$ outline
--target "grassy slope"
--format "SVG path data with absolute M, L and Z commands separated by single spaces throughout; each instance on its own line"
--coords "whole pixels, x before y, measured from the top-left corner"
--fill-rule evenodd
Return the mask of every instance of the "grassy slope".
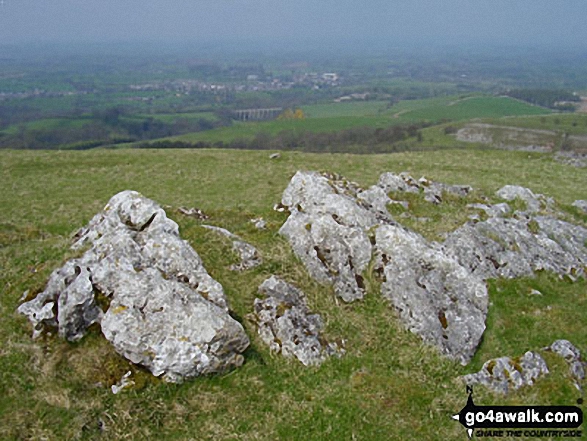
M 87 152 L 0 152 L 0 268 L 0 341 L 0 439 L 276 439 L 320 440 L 325 439 L 386 440 L 391 439 L 465 439 L 464 429 L 449 418 L 465 404 L 465 389 L 456 377 L 479 368 L 483 361 L 494 356 L 515 355 L 546 345 L 556 338 L 568 338 L 586 350 L 585 281 L 570 285 L 546 274 L 530 280 L 491 283 L 491 305 L 486 337 L 472 364 L 466 368 L 446 360 L 399 325 L 391 308 L 380 298 L 376 281 L 369 279 L 370 287 L 367 299 L 352 305 L 339 305 L 329 288 L 312 282 L 285 242 L 276 232 L 286 216 L 270 210 L 297 169 L 326 169 L 339 172 L 365 186 L 374 183 L 381 171 L 408 171 L 417 177 L 423 174 L 448 183 L 469 183 L 489 195 L 506 183 L 521 184 L 556 198 L 566 208 L 576 198 L 586 198 L 587 178 L 586 171 L 556 164 L 545 156 L 497 151 L 451 151 L 369 156 L 282 153 L 280 160 L 270 161 L 267 152 L 229 151 L 95 151 Z M 242 321 L 253 341 L 242 368 L 227 375 L 196 379 L 180 386 L 164 384 L 131 367 L 140 386 L 115 397 L 106 387 L 119 379 L 130 367 L 94 332 L 76 345 L 50 338 L 33 343 L 27 322 L 14 312 L 24 289 L 41 289 L 52 270 L 69 257 L 68 236 L 98 212 L 115 192 L 131 188 L 169 207 L 197 206 L 212 216 L 209 223 L 227 227 L 259 247 L 265 264 L 241 275 L 227 270 L 234 261 L 229 242 L 200 227 L 199 222 L 177 214 L 171 207 L 165 209 L 180 225 L 181 235 L 197 249 L 211 275 L 222 283 L 237 317 Z M 255 336 L 255 330 L 245 317 L 251 311 L 257 285 L 270 274 L 279 274 L 306 290 L 311 307 L 323 315 L 330 336 L 346 338 L 348 353 L 342 359 L 329 361 L 319 368 L 304 368 L 301 364 L 271 355 Z M 573 404 L 578 395 L 567 378 L 566 365 L 556 362 L 551 376 L 504 399 L 477 388 L 477 404 Z M 436 208 L 414 199 L 414 211 L 437 220 L 433 231 L 420 230 L 430 236 L 455 227 L 467 216 L 462 201 Z M 268 231 L 256 231 L 248 220 L 263 215 L 269 222 Z M 530 287 L 542 291 L 544 296 L 528 296 Z
M 346 102 L 304 106 L 303 109 L 307 117 L 304 121 L 277 121 L 238 123 L 231 126 L 208 131 L 188 134 L 166 139 L 191 142 L 204 141 L 210 142 L 227 141 L 239 138 L 252 138 L 261 131 L 273 135 L 285 130 L 326 132 L 364 126 L 375 127 L 384 127 L 395 124 L 408 124 L 426 120 L 431 122 L 445 119 L 460 120 L 481 117 L 491 117 L 549 113 L 549 111 L 508 98 L 481 96 L 475 96 L 462 99 L 455 97 L 446 97 L 417 100 L 401 101 L 388 109 L 386 102 Z

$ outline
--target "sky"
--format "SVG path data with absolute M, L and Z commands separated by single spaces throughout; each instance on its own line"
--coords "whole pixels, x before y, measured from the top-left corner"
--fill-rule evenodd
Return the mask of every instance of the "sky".
M 31 42 L 47 43 L 56 42 L 215 41 L 264 41 L 295 45 L 309 42 L 313 44 L 352 41 L 372 41 L 406 43 L 544 45 L 563 47 L 587 47 L 587 0 L 332 0 L 29 0 L 0 0 L 0 44 Z

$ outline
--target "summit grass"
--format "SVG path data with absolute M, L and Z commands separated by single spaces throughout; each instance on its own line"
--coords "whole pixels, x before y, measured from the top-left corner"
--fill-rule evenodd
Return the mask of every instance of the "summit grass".
M 75 152 L 0 151 L 0 341 L 0 439 L 94 440 L 151 439 L 180 440 L 313 440 L 466 439 L 464 428 L 450 418 L 466 404 L 466 391 L 458 376 L 478 370 L 486 359 L 507 355 L 515 357 L 565 338 L 587 351 L 586 281 L 572 283 L 544 272 L 531 279 L 489 281 L 490 305 L 485 337 L 471 364 L 465 367 L 449 360 L 403 328 L 391 306 L 379 295 L 379 282 L 366 273 L 368 292 L 364 300 L 347 305 L 334 298 L 332 288 L 313 282 L 285 239 L 276 234 L 287 215 L 272 210 L 296 170 L 326 170 L 339 173 L 365 187 L 374 184 L 382 171 L 407 172 L 451 184 L 470 184 L 476 189 L 470 202 L 486 196 L 495 201 L 494 192 L 505 184 L 519 184 L 554 198 L 570 220 L 585 225 L 587 219 L 569 205 L 576 199 L 586 199 L 587 172 L 554 162 L 548 155 L 488 150 L 448 150 L 380 155 L 310 154 L 282 151 L 279 160 L 269 160 L 269 152 L 212 150 L 118 150 Z M 166 384 L 119 357 L 95 328 L 80 343 L 68 343 L 50 335 L 33 342 L 28 321 L 15 312 L 24 290 L 40 291 L 52 271 L 73 255 L 69 248 L 70 236 L 104 206 L 112 195 L 126 189 L 136 190 L 159 203 L 180 226 L 180 233 L 199 253 L 208 272 L 223 285 L 235 318 L 241 322 L 252 340 L 242 367 L 227 374 L 193 379 L 181 385 Z M 300 287 L 307 295 L 310 308 L 323 316 L 328 337 L 345 339 L 347 354 L 311 368 L 270 353 L 248 318 L 260 282 L 273 273 Z M 573 387 L 565 362 L 546 354 L 552 373 L 531 386 L 502 397 L 479 387 L 475 389 L 476 404 L 574 405 L 581 394 Z M 198 207 L 211 217 L 204 222 L 226 228 L 258 247 L 264 261 L 261 266 L 238 274 L 227 269 L 237 260 L 229 241 L 201 227 L 201 221 L 178 214 L 178 206 Z M 409 225 L 431 239 L 460 225 L 466 219 L 466 203 L 450 199 L 445 206 L 436 207 L 415 198 L 409 202 L 415 214 L 434 221 Z M 109 387 L 130 369 L 138 386 L 114 396 Z M 261 216 L 269 222 L 266 230 L 256 230 L 249 219 Z M 543 296 L 529 295 L 532 288 L 541 292 Z

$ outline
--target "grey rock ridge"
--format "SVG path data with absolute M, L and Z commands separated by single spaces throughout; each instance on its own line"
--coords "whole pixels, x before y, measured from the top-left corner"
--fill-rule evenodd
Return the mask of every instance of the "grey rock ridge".
M 366 190 L 340 176 L 313 172 L 297 172 L 284 192 L 277 210 L 288 210 L 290 215 L 280 230 L 315 280 L 333 285 L 335 294 L 348 303 L 363 298 L 365 292 L 362 275 L 375 255 L 375 267 L 383 276 L 382 295 L 393 304 L 405 326 L 428 343 L 435 345 L 445 354 L 465 364 L 471 359 L 484 332 L 488 301 L 485 281 L 490 278 L 532 276 L 536 271 L 547 270 L 574 280 L 583 277 L 587 260 L 587 229 L 552 217 L 554 201 L 521 186 L 505 186 L 497 192 L 497 196 L 508 201 L 520 199 L 526 203 L 525 212 L 513 211 L 507 203 L 490 204 L 469 204 L 469 208 L 483 211 L 489 219 L 482 221 L 479 215 L 446 236 L 444 243 L 428 242 L 421 236 L 399 225 L 387 211 L 389 204 L 398 203 L 389 197 L 389 193 L 421 193 L 428 202 L 440 204 L 447 194 L 463 198 L 471 192 L 471 187 L 443 184 L 423 178 L 417 180 L 406 173 L 382 173 L 377 184 Z
M 464 266 L 473 274 L 483 279 L 500 277 L 509 278 L 532 276 L 534 272 L 542 270 L 551 271 L 561 276 L 567 276 L 573 280 L 579 277 L 584 277 L 584 269 L 587 264 L 587 248 L 585 244 L 587 237 L 587 229 L 547 216 L 513 218 L 492 217 L 483 222 L 469 222 L 450 233 L 443 244 L 444 252 Z
M 440 204 L 443 200 L 443 193 L 448 193 L 455 196 L 464 197 L 472 191 L 472 187 L 464 185 L 449 185 L 442 183 L 433 181 L 423 177 L 417 180 L 405 172 L 398 174 L 388 172 L 382 174 L 377 185 L 387 193 L 394 192 L 399 192 L 418 193 L 423 192 L 425 200 L 435 204 Z
M 91 324 L 100 323 L 102 333 L 113 345 L 117 352 L 133 362 L 145 366 L 156 376 L 163 376 L 167 381 L 177 382 L 189 377 L 223 371 L 242 364 L 243 360 L 242 352 L 248 347 L 249 341 L 242 326 L 228 315 L 228 307 L 222 286 L 207 273 L 199 256 L 179 235 L 178 227 L 156 203 L 133 191 L 123 191 L 112 198 L 101 212 L 77 233 L 72 248 L 77 249 L 88 248 L 81 257 L 73 259 L 52 273 L 44 291 L 17 309 L 32 321 L 35 337 L 47 326 L 57 326 L 60 336 L 72 341 L 81 339 Z
M 474 374 L 465 375 L 463 378 L 466 384 L 471 385 L 480 384 L 500 393 L 506 394 L 512 389 L 516 390 L 523 386 L 530 386 L 534 384 L 534 381 L 540 377 L 549 373 L 548 367 L 545 361 L 538 353 L 528 351 L 523 356 L 518 358 L 502 357 L 490 360 L 485 363 L 480 371 Z
M 262 299 L 258 298 L 254 300 L 254 320 L 257 324 L 260 337 L 274 352 L 279 353 L 286 357 L 295 357 L 306 366 L 321 364 L 328 356 L 343 354 L 344 349 L 336 343 L 328 343 L 322 335 L 323 322 L 320 316 L 311 312 L 307 306 L 304 293 L 297 288 L 272 275 L 259 286 L 259 292 L 266 297 Z
M 501 357 L 487 361 L 479 372 L 462 376 L 463 380 L 469 385 L 480 384 L 500 393 L 506 394 L 512 389 L 517 389 L 523 386 L 531 386 L 538 377 L 549 374 L 549 370 L 546 361 L 536 352 L 525 352 L 524 356 L 515 358 Z M 580 351 L 568 340 L 558 340 L 541 350 L 552 352 L 564 358 L 569 365 L 570 375 L 576 388 L 581 392 L 581 383 L 585 378 L 585 370 L 586 364 L 582 359 Z
M 454 259 L 445 255 L 441 249 L 430 244 L 421 236 L 400 226 L 383 225 L 378 228 L 376 234 L 377 268 L 383 272 L 382 295 L 393 303 L 407 329 L 420 336 L 425 342 L 435 345 L 446 355 L 464 364 L 468 363 L 474 354 L 484 332 L 488 305 L 488 295 L 484 281 L 473 275 Z
M 543 350 L 552 351 L 565 359 L 569 366 L 570 375 L 574 382 L 576 388 L 581 390 L 581 383 L 585 378 L 585 369 L 587 365 L 583 360 L 580 351 L 572 343 L 567 340 L 558 340 Z
M 302 260 L 311 276 L 322 283 L 332 283 L 336 295 L 348 302 L 363 298 L 364 290 L 362 274 L 377 250 L 378 267 L 386 277 L 381 292 L 394 305 L 406 327 L 429 343 L 437 346 L 445 354 L 465 364 L 470 360 L 483 334 L 487 309 L 487 290 L 482 280 L 471 274 L 453 258 L 445 256 L 441 249 L 430 244 L 422 237 L 398 225 L 387 211 L 386 205 L 393 202 L 386 194 L 391 191 L 424 192 L 433 185 L 427 180 L 414 181 L 408 174 L 396 175 L 387 172 L 379 179 L 379 184 L 363 191 L 355 184 L 335 175 L 324 175 L 313 172 L 297 172 L 284 192 L 281 203 L 291 214 L 279 232 L 287 237 L 296 255 Z M 435 184 L 440 202 L 443 190 L 464 196 L 471 188 Z

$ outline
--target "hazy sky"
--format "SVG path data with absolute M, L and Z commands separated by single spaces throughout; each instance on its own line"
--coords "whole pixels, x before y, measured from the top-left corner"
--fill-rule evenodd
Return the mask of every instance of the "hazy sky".
M 50 42 L 55 41 L 135 41 L 140 40 L 183 41 L 257 39 L 265 39 L 294 44 L 300 41 L 378 40 L 405 42 L 471 43 L 530 44 L 564 46 L 587 46 L 587 0 L 301 0 L 0 0 L 0 44 L 28 41 Z

